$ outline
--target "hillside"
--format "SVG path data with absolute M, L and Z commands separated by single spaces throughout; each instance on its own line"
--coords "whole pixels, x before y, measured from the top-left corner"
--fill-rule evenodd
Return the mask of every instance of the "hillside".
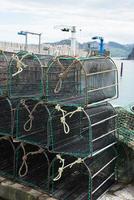
M 123 57 L 127 58 L 130 53 L 131 52 L 133 47 L 134 47 L 134 44 L 128 44 L 124 45 L 113 41 L 109 41 L 111 42 L 105 43 L 105 49 L 110 50 L 112 58 L 113 57 Z M 92 48 L 98 48 L 99 44 L 95 41 L 94 42 L 78 43 L 79 48 L 82 49 L 86 51 L 89 47 L 90 46 Z M 65 39 L 65 40 L 58 41 L 53 43 L 49 43 L 49 44 L 54 45 L 70 45 L 70 41 L 69 39 Z
M 134 47 L 131 52 L 128 56 L 128 60 L 134 60 Z
M 114 42 L 110 42 L 106 44 L 106 48 L 108 48 L 110 50 L 112 58 L 113 57 L 123 57 L 127 58 L 131 51 L 133 46 L 134 46 L 134 45 L 124 45 Z

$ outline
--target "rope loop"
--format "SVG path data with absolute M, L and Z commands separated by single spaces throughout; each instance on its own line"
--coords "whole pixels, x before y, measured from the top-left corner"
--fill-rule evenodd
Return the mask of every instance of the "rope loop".
M 31 115 L 29 115 L 29 118 L 24 125 L 24 130 L 28 132 L 29 131 L 32 129 L 34 117 Z
M 73 59 L 72 60 L 71 64 L 67 67 L 66 67 L 60 62 L 60 58 L 62 58 L 62 56 L 58 56 L 57 58 L 56 56 L 56 61 L 53 61 L 52 65 L 54 62 L 57 62 L 61 68 L 62 72 L 59 74 L 59 78 L 55 88 L 54 90 L 54 94 L 55 92 L 56 94 L 60 92 L 62 85 L 64 79 L 65 81 L 65 77 L 66 78 L 68 73 L 69 73 L 70 70 L 73 66 L 74 65 L 78 63 L 80 63 L 81 66 L 83 66 L 80 60 L 77 58 L 73 56 L 68 56 Z M 63 58 L 64 60 L 65 55 Z
M 66 118 L 68 115 L 70 119 L 75 113 L 80 112 L 84 112 L 84 113 L 86 116 L 89 122 L 90 122 L 90 118 L 84 109 L 85 108 L 79 107 L 75 110 L 71 112 L 66 113 L 68 112 L 62 109 L 61 108 L 59 104 L 58 103 L 55 107 L 56 110 L 61 111 L 63 116 L 60 118 L 60 120 L 63 125 L 64 133 L 67 134 L 70 132 L 70 128 L 67 122 L 66 123 Z
M 60 120 L 63 125 L 65 135 L 66 133 L 67 135 L 70 131 L 70 128 L 68 124 L 67 124 L 64 116 L 60 118 Z
M 27 104 L 26 106 L 26 103 L 24 99 L 23 98 L 20 102 L 25 108 L 29 114 L 28 117 L 30 118 L 25 122 L 24 126 L 24 130 L 28 132 L 29 131 L 32 129 L 34 118 L 33 114 L 36 109 L 39 105 L 43 105 L 44 103 L 44 101 L 40 101 L 37 103 L 35 105 L 31 111 L 28 106 Z
M 80 158 L 79 158 L 73 162 L 65 166 L 65 159 L 61 158 L 61 156 L 59 155 L 55 156 L 58 157 L 56 158 L 60 160 L 60 164 L 61 162 L 62 164 L 61 168 L 60 166 L 58 170 L 58 174 L 53 180 L 53 181 L 57 181 L 61 178 L 64 171 L 64 169 L 68 168 L 72 168 L 75 164 L 79 164 L 84 162 L 84 159 Z
M 12 59 L 16 61 L 16 63 L 17 73 L 16 71 L 13 75 L 12 73 L 12 77 L 14 77 L 23 71 L 23 69 L 27 67 L 27 65 L 26 65 L 22 62 L 23 58 L 23 56 L 20 60 L 19 57 L 17 55 L 13 54 Z
M 70 131 L 70 129 L 67 123 L 66 122 L 65 116 L 66 116 L 67 111 L 66 111 L 61 108 L 59 104 L 58 103 L 55 107 L 55 109 L 59 111 L 60 112 L 61 110 L 62 114 L 62 118 L 61 116 L 60 120 L 63 125 L 64 130 L 65 134 L 68 134 Z
M 60 92 L 62 85 L 62 78 L 59 78 L 59 79 L 54 90 L 55 95 L 56 94 Z
M 21 142 L 22 151 L 23 149 L 22 163 L 19 169 L 19 172 L 18 173 L 20 177 L 22 177 L 26 176 L 29 170 L 28 166 L 27 161 L 29 155 L 33 155 L 40 154 L 44 152 L 44 149 L 39 147 L 39 150 L 31 152 L 26 153 L 26 151 L 23 144 Z M 24 169 L 24 173 L 23 171 Z

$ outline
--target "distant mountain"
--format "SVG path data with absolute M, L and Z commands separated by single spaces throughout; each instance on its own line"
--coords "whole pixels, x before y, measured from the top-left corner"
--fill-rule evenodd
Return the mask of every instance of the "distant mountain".
M 71 45 L 71 41 L 68 39 L 64 39 L 66 40 L 56 41 L 58 42 L 47 43 L 45 44 L 58 45 Z
M 113 41 L 109 41 L 111 42 L 105 43 L 105 48 L 106 50 L 110 50 L 111 56 L 114 57 L 123 57 L 127 58 L 128 56 L 131 52 L 134 46 L 134 44 L 125 44 L 127 45 L 121 44 Z M 94 49 L 97 49 L 99 47 L 99 43 L 96 41 L 94 41 L 92 42 L 78 43 L 79 48 L 84 50 L 87 51 L 90 47 Z M 54 45 L 70 45 L 70 41 L 69 39 L 65 39 L 65 40 L 58 41 L 53 43 L 49 43 L 49 44 Z
M 123 57 L 127 58 L 130 53 L 131 52 L 134 45 L 134 44 L 128 45 L 129 44 L 124 45 L 119 43 L 113 42 L 108 42 L 106 45 L 106 49 L 109 49 L 111 53 L 111 56 L 114 57 Z
M 131 52 L 128 56 L 128 60 L 134 60 L 134 47 Z

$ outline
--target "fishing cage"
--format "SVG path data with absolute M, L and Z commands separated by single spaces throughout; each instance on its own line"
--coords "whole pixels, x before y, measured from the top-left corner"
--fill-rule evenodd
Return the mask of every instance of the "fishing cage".
M 8 83 L 7 85 L 8 79 L 8 59 L 4 51 L 0 50 L 0 96 L 4 96 L 7 95 L 7 87 Z
M 17 152 L 16 157 L 16 180 L 26 185 L 41 189 L 45 191 L 48 191 L 49 188 L 48 183 L 48 171 L 50 164 L 51 161 L 54 157 L 54 155 L 49 153 L 46 149 L 44 149 L 39 146 L 23 143 L 21 143 L 20 147 Z
M 92 158 L 88 158 L 88 157 L 83 159 L 79 158 L 70 158 L 69 156 L 59 155 L 52 161 L 50 171 L 50 184 L 51 192 L 56 199 L 65 200 L 95 200 L 97 199 L 109 189 L 115 181 L 116 174 L 115 171 L 115 167 L 117 155 L 116 151 L 114 147 L 110 147 L 110 148 L 102 152 L 96 156 Z
M 106 101 L 110 99 L 117 98 L 118 96 L 118 73 L 117 68 L 115 64 L 111 58 L 107 57 L 97 57 L 79 58 L 68 56 L 59 56 L 48 63 L 47 77 L 46 90 L 46 95 L 48 103 L 67 105 L 80 106 Z
M 6 176 L 10 178 L 14 178 L 15 174 L 15 162 L 16 150 L 18 146 L 19 143 L 14 143 L 10 137 L 4 136 L 0 136 L 0 174 L 4 176 Z
M 18 100 L 17 99 L 11 100 L 8 98 L 0 98 L 0 135 L 3 135 L 10 136 L 14 137 L 16 133 L 15 131 L 16 127 L 16 109 L 18 102 Z
M 50 112 L 51 106 L 47 106 L 44 102 L 43 100 L 27 99 L 28 100 L 21 99 L 17 110 L 17 127 L 16 136 L 17 140 L 26 142 L 32 144 L 38 145 L 46 147 L 47 143 L 47 123 Z
M 118 115 L 118 132 L 117 130 L 118 135 L 117 135 L 120 140 L 126 143 L 128 143 L 132 145 L 134 145 L 134 105 L 130 106 L 127 107 L 129 108 L 117 107 L 115 108 Z
M 9 96 L 12 98 L 19 97 L 17 98 L 26 97 L 34 97 L 38 98 L 43 96 L 44 92 L 43 77 L 43 67 L 38 56 L 33 53 L 26 52 L 22 51 L 21 51 L 15 55 L 13 55 L 11 61 L 10 59 L 9 67 L 8 72 L 9 70 L 9 78 L 8 87 Z
M 116 142 L 115 136 L 116 130 L 116 121 L 117 116 L 115 111 L 111 104 L 106 103 L 101 105 L 96 105 L 92 107 L 83 108 L 79 107 L 77 109 L 74 107 L 65 107 L 61 108 L 58 104 L 54 109 L 48 121 L 48 134 L 49 148 L 52 152 L 61 153 L 83 157 L 89 155 L 93 156 L 97 152 L 108 147 L 112 144 Z

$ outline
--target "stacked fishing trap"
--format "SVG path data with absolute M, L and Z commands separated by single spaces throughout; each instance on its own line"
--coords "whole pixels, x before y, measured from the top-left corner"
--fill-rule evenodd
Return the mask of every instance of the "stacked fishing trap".
M 1 66 L 0 76 L 4 77 L 4 81 L 0 82 L 1 93 L 0 102 L 0 106 L 1 110 L 0 115 L 0 151 L 3 152 L 0 162 L 0 172 L 13 178 L 18 181 L 31 186 L 38 187 L 48 192 L 60 200 L 84 200 L 89 199 L 97 200 L 115 181 L 115 168 L 117 155 L 116 148 L 117 116 L 115 109 L 108 101 L 118 97 L 118 74 L 116 66 L 111 58 L 105 57 L 97 57 L 79 58 L 68 56 L 62 56 L 54 57 L 47 55 L 36 55 L 32 53 L 22 51 L 13 55 L 8 62 L 1 61 Z

